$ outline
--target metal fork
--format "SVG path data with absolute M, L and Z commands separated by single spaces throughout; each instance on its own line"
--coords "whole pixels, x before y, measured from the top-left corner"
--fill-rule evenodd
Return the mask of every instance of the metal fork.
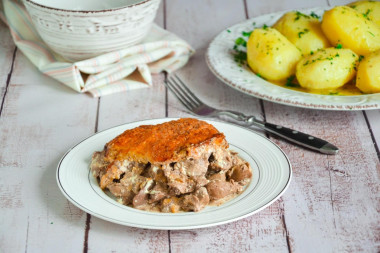
M 339 150 L 336 146 L 324 140 L 292 129 L 259 120 L 254 116 L 247 116 L 239 112 L 228 110 L 222 110 L 214 108 L 206 104 L 199 99 L 185 84 L 177 75 L 169 77 L 165 82 L 166 86 L 183 105 L 193 114 L 204 117 L 220 118 L 222 115 L 230 117 L 248 127 L 255 126 L 265 130 L 272 134 L 279 136 L 289 141 L 299 145 L 325 154 L 337 154 Z

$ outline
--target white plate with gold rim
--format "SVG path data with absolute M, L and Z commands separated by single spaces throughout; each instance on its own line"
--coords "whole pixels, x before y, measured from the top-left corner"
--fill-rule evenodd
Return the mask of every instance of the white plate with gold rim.
M 142 125 L 158 124 L 175 119 L 165 118 L 147 120 L 121 125 L 98 133 L 82 141 L 67 152 L 58 165 L 56 176 L 58 185 L 65 197 L 76 206 L 84 211 L 101 219 L 127 226 L 152 229 L 166 229 L 170 230 L 191 229 L 213 226 L 238 220 L 256 213 L 270 205 L 282 195 L 289 185 L 292 173 L 290 162 L 282 150 L 275 144 L 266 138 L 246 128 L 228 123 L 206 120 L 220 131 L 224 133 L 231 149 L 238 152 L 240 156 L 250 163 L 253 170 L 253 180 L 239 196 L 219 206 L 209 206 L 199 212 L 173 213 L 157 213 L 138 210 L 121 204 L 110 197 L 100 189 L 96 180 L 90 172 L 89 166 L 93 152 L 102 150 L 106 143 L 124 131 Z
M 242 31 L 250 31 L 254 28 L 253 23 L 255 23 L 255 27 L 261 27 L 265 24 L 269 26 L 273 25 L 286 11 L 259 16 L 245 21 L 225 29 L 218 35 L 214 39 L 209 46 L 206 55 L 206 61 L 211 71 L 222 81 L 233 88 L 252 96 L 273 102 L 287 105 L 312 109 L 333 110 L 357 110 L 380 109 L 380 93 L 374 94 L 367 94 L 351 96 L 321 95 L 292 90 L 271 83 L 257 76 L 248 68 L 239 66 L 235 61 L 232 53 L 232 49 L 237 38 L 242 36 Z M 309 14 L 313 12 L 321 17 L 324 11 L 330 8 L 313 8 L 300 10 L 302 13 Z

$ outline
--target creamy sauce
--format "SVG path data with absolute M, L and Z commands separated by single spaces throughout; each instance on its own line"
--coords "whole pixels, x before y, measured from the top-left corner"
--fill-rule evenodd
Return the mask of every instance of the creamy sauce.
M 244 188 L 241 192 L 230 194 L 226 196 L 223 198 L 217 200 L 211 201 L 210 202 L 207 206 L 211 206 L 215 207 L 220 206 L 233 199 L 242 194 L 252 181 L 252 178 L 248 180 L 248 182 L 244 187 Z M 159 213 L 162 213 L 157 203 L 140 206 L 138 209 L 144 211 Z M 123 205 L 122 200 L 121 198 L 118 198 L 113 195 L 109 190 L 105 190 L 106 195 L 112 199 Z M 176 212 L 174 213 L 188 213 L 188 212 L 180 210 Z M 135 209 L 132 205 L 124 205 Z M 202 211 L 203 210 L 199 211 L 202 212 Z
M 129 203 L 129 197 L 128 200 L 128 204 L 123 203 L 123 198 L 117 197 L 107 188 L 102 191 L 107 195 L 107 196 L 123 205 L 145 211 L 160 213 L 170 211 L 176 213 L 184 213 L 181 206 L 180 199 L 184 194 L 179 195 L 175 197 L 173 196 L 166 196 L 171 198 L 163 200 L 170 200 L 170 203 L 165 204 L 160 202 L 160 201 L 152 203 L 148 201 L 137 205 L 137 199 L 132 199 L 138 207 L 133 207 L 132 203 Z M 220 199 L 212 201 L 207 204 L 209 206 L 219 206 L 237 197 L 247 188 L 253 177 L 251 169 L 249 169 L 249 164 L 247 168 L 251 171 L 249 174 L 243 175 L 248 170 L 241 175 L 236 177 L 240 187 L 236 187 L 237 185 L 229 186 L 232 188 L 225 188 L 230 192 L 238 191 L 240 192 L 230 194 Z M 122 192 L 116 192 L 117 196 L 122 195 L 127 191 L 131 191 L 133 186 L 130 183 L 135 184 L 140 184 L 139 179 L 140 175 L 145 168 L 141 163 L 139 166 L 130 168 L 135 174 L 126 176 L 129 183 L 127 184 L 116 190 Z M 91 163 L 91 168 L 95 174 L 95 175 L 99 184 L 99 175 L 95 172 L 99 171 L 99 167 L 104 170 L 109 167 L 101 162 L 103 157 L 96 156 Z M 238 156 L 238 153 L 231 151 L 225 150 L 225 152 L 230 153 L 233 161 L 231 165 L 232 167 L 227 171 L 230 171 L 233 166 L 248 164 L 245 160 Z M 149 181 L 143 181 L 144 185 L 140 185 L 138 195 L 143 190 L 145 194 L 152 194 L 156 191 L 150 190 L 154 180 L 150 178 L 144 178 Z M 185 162 L 181 167 L 181 162 L 177 162 L 174 166 L 178 171 L 182 171 L 182 175 L 197 176 L 197 175 L 188 171 L 191 168 L 187 168 Z M 223 156 L 223 151 L 220 155 L 221 149 L 217 150 L 212 150 L 215 157 L 215 161 L 225 162 L 226 158 L 217 159 L 218 156 Z M 211 151 L 209 150 L 199 148 L 202 154 L 207 154 L 203 159 L 207 160 L 210 155 Z M 197 188 L 185 194 L 200 194 L 202 195 L 195 195 L 199 197 L 200 202 L 205 195 L 196 192 Z M 125 163 L 123 165 L 119 164 L 117 166 L 121 172 L 126 172 L 127 168 L 123 166 Z M 153 164 L 152 167 L 152 171 L 157 171 L 162 169 L 161 167 Z M 203 209 L 206 202 L 201 203 L 196 203 L 197 208 Z M 210 182 L 210 181 L 205 178 L 206 182 L 202 182 L 202 186 Z M 192 165 L 202 166 L 202 163 L 195 163 Z M 206 171 L 202 171 L 201 175 L 206 175 Z M 223 168 L 227 166 L 227 164 L 223 164 Z M 209 180 L 220 180 L 215 178 Z M 204 190 L 207 194 L 207 189 L 203 189 Z M 203 167 L 207 170 L 209 167 Z M 210 166 L 208 162 L 206 166 Z M 232 170 L 230 174 L 234 174 Z M 127 197 L 130 195 L 123 195 Z M 226 170 L 224 173 L 228 173 Z
M 211 201 L 210 202 L 208 205 L 209 206 L 219 206 L 233 199 L 238 196 L 243 192 L 244 192 L 246 186 L 242 192 L 230 194 L 226 196 L 223 198 L 217 200 Z

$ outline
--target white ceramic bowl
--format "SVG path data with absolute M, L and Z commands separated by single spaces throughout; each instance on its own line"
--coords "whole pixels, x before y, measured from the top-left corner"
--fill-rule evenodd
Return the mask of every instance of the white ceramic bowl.
M 50 47 L 53 50 L 68 60 L 73 61 L 83 60 L 97 56 L 101 54 L 124 48 L 139 43 L 149 31 L 156 14 L 160 0 L 24 0 L 25 5 L 37 30 L 42 38 Z

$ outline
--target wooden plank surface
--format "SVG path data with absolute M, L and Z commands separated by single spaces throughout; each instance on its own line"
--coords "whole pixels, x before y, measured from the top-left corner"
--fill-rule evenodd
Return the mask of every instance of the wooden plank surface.
M 0 20 L 0 49 L 1 47 L 0 54 L 0 67 L 1 65 L 0 72 L 0 116 L 1 114 L 4 94 L 6 93 L 7 86 L 9 83 L 9 78 L 11 74 L 12 70 L 13 63 L 16 50 L 16 47 L 13 42 L 9 31 L 6 25 Z
M 379 152 L 380 136 L 380 110 L 361 112 L 332 112 L 295 108 L 262 101 L 233 90 L 216 79 L 207 68 L 204 57 L 208 44 L 221 31 L 227 27 L 251 17 L 281 10 L 319 6 L 323 4 L 346 4 L 346 0 L 318 1 L 279 0 L 271 1 L 192 0 L 163 0 L 156 19 L 157 23 L 185 39 L 196 49 L 196 53 L 185 67 L 178 72 L 196 94 L 213 106 L 235 110 L 309 133 L 327 139 L 341 148 L 341 152 L 335 156 L 322 155 L 296 147 L 276 138 L 271 137 L 287 154 L 293 166 L 293 179 L 289 188 L 282 198 L 261 212 L 246 219 L 220 226 L 202 229 L 175 231 L 161 231 L 132 228 L 113 224 L 88 215 L 68 202 L 59 191 L 55 179 L 56 167 L 61 156 L 73 145 L 89 135 L 116 125 L 151 118 L 190 116 L 172 95 L 163 86 L 165 74 L 154 75 L 154 83 L 151 88 L 112 95 L 96 99 L 79 94 L 49 78 L 40 74 L 20 52 L 14 56 L 15 48 L 4 24 L 0 23 L 0 98 L 4 101 L 0 119 L 0 214 L 0 252 L 158 252 L 380 252 L 380 156 Z M 14 67 L 11 72 L 14 57 Z
M 116 94 L 99 98 L 99 104 L 96 131 L 100 131 L 115 126 L 127 123 L 146 119 L 159 118 L 164 118 L 166 114 L 166 108 L 165 89 L 163 85 L 164 74 L 153 75 L 153 86 L 149 88 L 137 90 L 125 93 Z M 88 252 L 169 252 L 169 237 L 167 231 L 161 231 L 133 228 L 110 223 L 92 216 L 87 218 L 90 223 L 90 228 L 88 232 Z M 162 27 L 164 27 L 164 18 L 165 2 L 163 1 L 160 6 L 155 22 Z
M 118 94 L 104 97 L 100 99 L 98 122 L 98 130 L 100 131 L 118 125 L 124 124 L 130 122 L 152 118 L 165 118 L 165 90 L 162 84 L 164 75 L 155 75 L 153 87 L 147 89 L 143 89 L 131 92 L 131 94 Z M 91 223 L 88 238 L 88 252 L 168 252 L 169 246 L 168 231 L 160 231 L 134 228 L 113 224 L 99 219 L 95 217 L 91 217 Z M 149 106 L 145 106 L 144 102 L 148 102 Z
M 208 68 L 205 61 L 205 53 L 209 43 L 221 31 L 234 24 L 246 19 L 246 14 L 244 2 L 236 1 L 184 1 L 169 1 L 167 8 L 167 28 L 184 38 L 196 49 L 196 53 L 185 67 L 178 73 L 199 97 L 213 106 L 221 108 L 227 108 L 245 113 L 249 115 L 254 115 L 261 119 L 263 118 L 260 101 L 230 88 L 215 77 Z M 281 204 L 276 201 L 271 207 L 260 213 L 244 220 L 212 228 L 193 230 L 171 231 L 170 235 L 172 252 L 200 252 L 204 251 L 217 252 L 267 251 L 276 252 L 287 251 L 286 234 L 283 225 Z M 183 117 L 188 115 L 174 97 L 169 95 L 169 116 Z M 189 23 L 189 19 L 195 21 Z
M 378 158 L 380 159 L 380 150 L 379 152 L 380 144 L 380 110 L 372 110 L 374 111 L 369 111 L 365 112 L 366 120 L 367 118 L 369 126 L 373 137 L 373 144 L 374 144 L 377 151 Z
M 310 245 L 318 245 L 317 251 L 327 252 L 348 251 L 373 251 L 373 244 L 379 236 L 378 232 L 368 231 L 367 227 L 376 227 L 380 219 L 376 205 L 371 204 L 377 195 L 379 161 L 376 157 L 376 151 L 371 141 L 371 137 L 361 112 L 352 113 L 348 112 L 317 112 L 313 113 L 307 110 L 282 106 L 270 103 L 265 103 L 266 120 L 292 127 L 324 138 L 336 144 L 342 149 L 339 155 L 333 157 L 329 157 L 306 151 L 277 140 L 276 141 L 286 152 L 293 164 L 294 172 L 293 183 L 283 197 L 285 205 L 285 216 L 291 251 L 299 252 L 310 251 Z M 367 162 L 357 165 L 357 159 L 348 159 L 354 152 L 357 157 L 362 157 Z M 336 138 L 337 133 L 343 133 L 351 138 Z M 370 194 L 369 198 L 358 201 L 362 196 Z M 369 144 L 361 147 L 360 142 Z M 350 216 L 352 222 L 347 221 Z M 310 174 L 318 176 L 311 177 Z
M 360 251 L 369 252 L 373 250 L 373 242 L 379 241 L 380 232 L 375 230 L 368 230 L 368 227 L 377 228 L 380 219 L 378 207 L 372 204 L 378 196 L 379 174 L 380 167 L 375 148 L 371 140 L 371 135 L 361 112 L 320 112 L 290 107 L 264 102 L 266 120 L 319 136 L 334 143 L 342 149 L 338 156 L 327 156 L 304 150 L 276 139 L 275 140 L 288 155 L 293 165 L 293 182 L 283 197 L 284 203 L 284 218 L 289 238 L 289 250 L 297 252 L 313 251 L 309 245 L 317 245 L 316 252 L 356 252 Z M 357 164 L 358 156 L 362 159 L 364 163 Z M 362 196 L 369 196 L 363 200 Z M 312 4 L 308 1 L 303 4 Z M 342 136 L 349 136 L 349 139 Z
M 84 227 L 86 214 L 69 203 L 58 189 L 55 178 L 56 168 L 60 159 L 69 148 L 93 132 L 96 113 L 96 101 L 87 96 L 78 95 L 74 92 L 53 80 L 40 74 L 22 54 L 17 53 L 14 69 L 5 99 L 0 126 L 0 164 L 2 175 L 0 179 L 0 205 L 1 211 L 0 220 L 1 228 L 0 239 L 2 252 L 48 252 L 57 249 L 62 252 L 82 251 L 83 246 Z
M 289 0 L 285 1 L 277 0 L 270 1 L 246 1 L 247 3 L 248 12 L 249 18 L 253 18 L 253 17 L 274 12 L 289 10 L 309 8 L 325 6 L 328 4 L 327 0 L 313 0 L 307 1 Z
M 378 205 L 374 204 L 378 198 L 379 172 L 380 164 L 365 121 L 361 112 L 324 112 L 316 111 L 310 114 L 307 110 L 280 106 L 270 103 L 265 104 L 267 120 L 282 123 L 302 131 L 321 137 L 334 143 L 341 149 L 339 154 L 334 156 L 327 156 L 304 150 L 287 144 L 278 139 L 274 140 L 288 155 L 293 165 L 293 182 L 283 197 L 285 205 L 285 218 L 290 240 L 291 250 L 303 252 L 308 250 L 311 245 L 318 245 L 318 250 L 325 252 L 352 251 L 372 251 L 374 246 L 373 242 L 378 242 L 379 231 L 367 229 L 378 226 L 380 218 L 378 210 Z M 345 134 L 337 136 L 338 131 Z
M 228 108 L 232 110 L 240 110 L 241 112 L 254 115 L 262 119 L 260 103 L 258 99 L 246 95 L 230 88 L 215 77 L 209 70 L 205 61 L 205 55 L 208 45 L 215 36 L 224 29 L 245 19 L 246 15 L 243 1 L 231 1 L 227 0 L 219 1 L 190 1 L 182 0 L 180 1 L 168 1 L 167 6 L 167 13 L 166 17 L 167 29 L 179 35 L 191 44 L 196 51 L 195 55 L 191 58 L 188 64 L 182 69 L 178 71 L 178 75 L 190 86 L 193 92 L 203 100 L 213 106 L 221 108 Z M 179 103 L 173 95 L 169 94 L 169 116 L 176 117 L 189 115 Z
M 380 139 L 380 110 L 373 110 L 369 111 L 363 112 L 366 119 L 372 134 L 373 143 L 375 146 L 376 151 L 377 149 L 377 155 L 380 160 L 380 153 L 379 149 Z M 355 1 L 347 0 L 328 0 L 330 6 L 342 5 L 346 5 Z

